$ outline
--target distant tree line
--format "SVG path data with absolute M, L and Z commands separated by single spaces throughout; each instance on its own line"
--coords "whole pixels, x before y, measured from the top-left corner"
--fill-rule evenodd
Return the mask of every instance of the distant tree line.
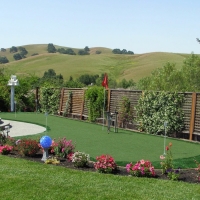
M 132 55 L 135 53 L 132 51 L 128 51 L 125 49 L 121 50 L 116 48 L 117 49 L 113 49 L 112 52 L 112 53 L 117 54 L 128 54 Z
M 51 43 L 49 43 L 47 47 L 48 54 L 49 53 L 54 53 L 59 52 L 61 54 L 76 55 L 76 54 L 73 49 L 69 48 L 68 49 L 62 48 L 60 48 L 56 49 L 54 45 Z M 91 54 L 89 52 L 90 50 L 88 46 L 85 47 L 85 48 L 78 51 L 78 55 L 87 55 Z M 96 52 L 99 53 L 101 52 Z

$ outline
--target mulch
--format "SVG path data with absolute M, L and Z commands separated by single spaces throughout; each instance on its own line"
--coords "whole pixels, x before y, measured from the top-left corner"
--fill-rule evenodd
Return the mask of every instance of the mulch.
M 197 178 L 197 170 L 193 169 L 181 169 L 180 172 L 180 176 L 178 181 L 190 183 L 196 184 L 194 183 L 200 183 Z M 56 164 L 56 166 L 70 168 L 70 169 L 86 171 L 96 172 L 96 170 L 94 167 L 93 162 L 90 162 L 88 166 L 84 168 L 78 168 L 74 167 L 73 163 L 66 159 L 61 158 L 60 160 L 59 158 L 60 163 L 58 164 Z M 20 155 L 19 155 L 17 151 L 12 151 L 11 153 L 6 156 L 17 158 L 24 159 L 36 162 L 40 162 L 41 164 L 45 163 L 41 160 L 42 156 L 42 152 L 37 154 L 33 157 L 29 157 L 27 156 L 23 157 Z M 131 175 L 127 172 L 125 167 L 121 167 L 119 166 L 117 171 L 113 174 L 115 175 L 124 176 L 129 176 Z M 157 179 L 168 180 L 170 179 L 164 174 L 163 175 L 160 169 L 155 169 L 156 176 L 153 178 Z

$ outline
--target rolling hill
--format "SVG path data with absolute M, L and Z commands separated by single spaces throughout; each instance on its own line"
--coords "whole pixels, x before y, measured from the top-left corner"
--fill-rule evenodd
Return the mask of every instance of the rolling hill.
M 5 56 L 9 59 L 9 63 L 0 65 L 1 68 L 5 68 L 10 74 L 14 74 L 18 75 L 25 74 L 34 74 L 40 77 L 42 77 L 45 71 L 48 71 L 48 69 L 54 69 L 57 74 L 62 74 L 65 80 L 68 80 L 70 76 L 76 78 L 83 74 L 101 74 L 107 72 L 109 76 L 110 76 L 118 81 L 122 80 L 124 78 L 128 80 L 132 79 L 136 82 L 143 77 L 148 76 L 154 69 L 164 66 L 167 62 L 176 63 L 177 69 L 181 68 L 184 59 L 188 57 L 190 54 L 167 53 L 163 52 L 156 52 L 141 54 L 129 55 L 113 54 L 112 49 L 100 47 L 96 47 L 90 48 L 90 55 L 71 55 L 56 53 L 47 53 L 47 44 L 35 44 L 33 45 L 28 45 L 22 46 L 28 51 L 27 58 L 17 61 L 13 60 L 13 53 L 10 53 L 8 48 L 5 52 L 0 52 L 0 56 Z M 78 49 L 71 48 L 78 54 Z M 96 50 L 101 51 L 101 54 L 96 54 Z M 40 55 L 32 56 L 33 53 L 37 53 Z M 62 48 L 61 46 L 53 45 L 57 48 Z M 62 47 L 65 48 L 69 48 L 71 47 Z

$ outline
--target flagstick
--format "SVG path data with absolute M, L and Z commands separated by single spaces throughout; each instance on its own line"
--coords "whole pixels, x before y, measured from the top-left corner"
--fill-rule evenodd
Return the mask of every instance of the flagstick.
M 105 103 L 105 86 L 104 89 L 104 99 L 103 112 L 103 125 L 102 130 L 104 130 L 104 115 Z

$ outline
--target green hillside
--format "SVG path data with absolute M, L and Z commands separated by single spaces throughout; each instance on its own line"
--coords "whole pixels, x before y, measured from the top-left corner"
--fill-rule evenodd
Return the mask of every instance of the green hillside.
M 85 73 L 90 74 L 99 74 L 107 72 L 109 76 L 113 77 L 118 81 L 124 78 L 128 80 L 132 79 L 137 82 L 141 78 L 149 75 L 151 71 L 159 67 L 161 67 L 167 62 L 176 63 L 176 67 L 179 68 L 181 67 L 184 59 L 190 55 L 188 54 L 166 53 L 162 52 L 158 52 L 142 54 L 129 55 L 125 55 L 113 54 L 111 49 L 99 47 L 90 48 L 90 55 L 86 55 L 82 56 L 78 55 L 69 55 L 65 54 L 53 53 L 52 54 L 47 52 L 47 44 L 37 44 L 33 45 L 28 45 L 22 46 L 28 51 L 27 58 L 17 61 L 13 60 L 13 53 L 10 53 L 8 48 L 5 52 L 0 52 L 0 56 L 5 56 L 9 59 L 9 63 L 0 65 L 0 67 L 3 67 L 8 70 L 9 73 L 18 75 L 23 74 L 34 74 L 40 77 L 42 77 L 45 71 L 49 69 L 54 69 L 57 74 L 62 74 L 65 80 L 68 80 L 70 76 L 76 78 Z M 77 54 L 79 49 L 72 48 Z M 97 50 L 103 52 L 100 54 L 96 54 Z M 40 54 L 36 56 L 30 56 L 35 53 Z M 54 46 L 57 48 L 61 48 L 61 46 Z M 70 48 L 72 47 L 63 47 L 66 48 Z

